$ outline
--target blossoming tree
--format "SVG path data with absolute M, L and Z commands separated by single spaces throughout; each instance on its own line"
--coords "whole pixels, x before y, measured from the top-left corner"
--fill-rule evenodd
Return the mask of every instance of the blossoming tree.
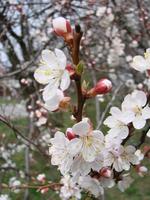
M 41 60 L 38 67 L 37 66 L 32 77 L 36 81 L 39 100 L 36 99 L 36 106 L 39 108 L 33 114 L 33 110 L 32 104 L 34 104 L 34 98 L 31 98 L 31 103 L 27 108 L 31 116 L 35 114 L 38 120 L 37 125 L 39 126 L 47 123 L 48 112 L 54 115 L 58 112 L 67 112 L 69 116 L 67 120 L 70 120 L 72 125 L 65 130 L 56 130 L 51 138 L 45 138 L 47 141 L 46 149 L 50 149 L 48 155 L 42 150 L 40 146 L 31 139 L 28 139 L 4 118 L 0 115 L 0 120 L 13 130 L 24 140 L 31 145 L 31 148 L 35 148 L 47 159 L 51 160 L 51 164 L 57 167 L 61 175 L 61 179 L 57 182 L 53 182 L 48 180 L 44 172 L 43 172 L 33 179 L 33 183 L 31 186 L 28 182 L 23 184 L 13 176 L 9 181 L 9 184 L 2 183 L 1 188 L 8 188 L 17 193 L 22 189 L 34 189 L 45 195 L 49 190 L 53 190 L 59 194 L 61 200 L 76 200 L 84 198 L 84 194 L 87 199 L 104 199 L 105 189 L 117 186 L 122 193 L 133 183 L 132 172 L 135 171 L 142 177 L 149 169 L 141 162 L 149 157 L 150 148 L 147 146 L 141 147 L 145 142 L 146 138 L 150 137 L 150 127 L 148 122 L 150 118 L 149 91 L 143 87 L 139 87 L 134 89 L 123 97 L 124 98 L 119 108 L 115 106 L 111 106 L 108 117 L 104 116 L 105 120 L 100 121 L 97 127 L 94 127 L 93 119 L 90 118 L 86 112 L 86 103 L 93 100 L 98 97 L 105 99 L 105 95 L 110 93 L 113 88 L 113 84 L 108 78 L 104 77 L 95 82 L 93 86 L 89 85 L 84 72 L 87 66 L 82 58 L 82 51 L 84 51 L 84 47 L 81 48 L 82 39 L 84 36 L 84 31 L 78 23 L 72 26 L 70 21 L 62 17 L 57 17 L 52 20 L 54 33 L 57 37 L 62 39 L 67 48 L 68 52 L 63 52 L 63 50 L 58 48 L 52 49 L 43 49 L 41 55 Z M 148 48 L 143 56 L 139 55 L 134 57 L 129 64 L 132 69 L 139 71 L 144 76 L 148 76 L 150 63 L 150 51 Z M 140 134 L 139 140 L 134 144 L 132 138 L 135 134 Z M 9 199 L 8 194 L 1 194 L 0 199 L 5 200 Z M 75 86 L 75 94 L 71 95 L 70 90 Z M 22 84 L 28 84 L 25 79 L 21 79 Z M 111 15 L 110 9 L 107 14 Z M 110 20 L 112 20 L 112 16 L 109 16 Z M 118 44 L 120 40 L 116 39 Z M 123 53 L 120 51 L 119 56 Z M 103 125 L 104 129 L 101 128 Z

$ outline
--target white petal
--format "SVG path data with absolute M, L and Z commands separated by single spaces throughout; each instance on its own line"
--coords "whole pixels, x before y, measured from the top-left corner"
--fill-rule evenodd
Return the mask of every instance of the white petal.
M 125 148 L 125 152 L 126 150 L 127 154 L 134 154 L 136 150 L 137 149 L 133 146 L 129 145 L 126 147 Z
M 56 93 L 58 88 L 59 82 L 53 79 L 52 79 L 49 84 L 45 87 L 43 93 L 43 97 L 44 101 L 47 101 L 53 97 Z
M 51 72 L 50 73 L 50 68 L 46 66 L 40 66 L 40 67 L 36 69 L 34 73 L 34 77 L 36 81 L 42 84 L 48 84 L 49 82 L 52 78 L 50 74 Z
M 123 139 L 124 139 L 128 136 L 129 132 L 128 126 L 124 125 L 124 126 L 113 128 L 109 130 L 109 134 L 113 137 L 111 138 L 116 137 Z
M 120 120 L 127 125 L 129 123 L 133 121 L 134 117 L 135 116 L 133 111 L 126 111 L 122 112 L 122 115 L 120 116 Z
M 150 137 L 150 128 L 147 133 L 147 137 Z
M 143 105 L 144 107 L 147 101 L 147 98 L 145 93 L 142 91 L 137 90 L 133 92 L 132 95 L 134 99 L 135 97 L 135 100 L 138 105 L 139 106 L 143 107 Z
M 143 58 L 145 57 L 140 56 L 136 56 L 133 58 L 133 62 L 131 63 L 131 67 L 141 72 L 144 72 L 147 68 L 147 63 L 145 59 Z
M 59 104 L 61 100 L 62 100 L 64 96 L 62 91 L 58 89 L 56 94 L 51 98 L 49 100 L 45 102 L 45 107 L 50 111 L 54 111 L 58 109 L 59 108 Z
M 70 76 L 67 70 L 65 70 L 61 78 L 60 88 L 64 91 L 65 90 L 69 87 L 70 83 Z
M 119 108 L 115 107 L 111 107 L 110 112 L 111 114 L 117 118 L 119 114 L 120 115 L 121 114 L 121 110 Z
M 85 161 L 90 162 L 94 161 L 96 157 L 97 154 L 95 149 L 94 149 L 92 145 L 88 146 L 83 146 L 82 155 Z
M 81 150 L 83 144 L 81 139 L 77 138 L 72 139 L 69 143 L 69 150 L 70 154 L 74 155 L 78 154 Z
M 80 136 L 84 136 L 88 135 L 89 129 L 90 131 L 90 127 L 89 123 L 81 121 L 81 122 L 78 123 L 73 126 L 72 129 L 75 134 Z
M 59 64 L 59 68 L 64 69 L 66 68 L 66 57 L 64 53 L 62 53 L 64 52 L 58 49 L 55 49 L 55 53 Z
M 148 106 L 146 106 L 142 111 L 142 117 L 145 119 L 150 119 L 150 107 Z
M 45 50 L 43 50 L 42 53 L 42 60 L 45 64 L 46 62 L 46 64 L 49 68 L 54 69 L 58 68 L 58 61 L 56 55 L 51 51 L 47 49 Z
M 145 126 L 146 122 L 146 120 L 141 116 L 136 116 L 133 122 L 133 125 L 135 129 L 141 129 Z
M 113 164 L 113 168 L 118 172 L 121 172 L 123 170 L 122 165 L 123 167 L 122 160 L 118 158 L 118 159 L 115 160 Z
M 104 124 L 108 126 L 109 128 L 113 128 L 117 126 L 118 124 L 118 120 L 117 120 L 112 116 L 110 116 L 106 118 L 104 122 Z

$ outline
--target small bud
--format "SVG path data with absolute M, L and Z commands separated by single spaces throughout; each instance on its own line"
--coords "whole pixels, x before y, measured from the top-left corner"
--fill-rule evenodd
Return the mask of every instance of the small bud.
M 111 91 L 112 87 L 112 85 L 111 81 L 105 78 L 104 78 L 100 80 L 99 80 L 97 84 L 96 83 L 95 87 L 90 90 L 87 94 L 89 97 L 93 97 L 99 94 L 105 94 Z
M 67 128 L 66 133 L 67 138 L 70 140 L 74 139 L 76 137 L 74 133 L 72 132 L 72 128 Z
M 40 110 L 36 110 L 35 113 L 36 117 L 39 118 L 42 116 L 42 112 L 41 114 Z
M 72 29 L 69 21 L 62 17 L 60 17 L 53 19 L 53 20 L 52 22 L 54 30 L 57 35 L 60 36 L 64 37 L 67 33 L 71 33 L 72 31 Z
M 139 176 L 143 177 L 145 173 L 147 173 L 148 170 L 145 166 L 137 165 L 135 167 L 136 170 L 139 175 Z
M 107 178 L 110 178 L 112 173 L 110 169 L 105 167 L 100 170 L 100 175 Z
M 111 81 L 105 78 L 100 80 L 99 80 L 95 87 L 94 88 L 95 92 L 98 94 L 105 94 L 109 92 L 112 88 L 112 84 Z
M 41 194 L 43 194 L 47 192 L 48 192 L 49 188 L 45 188 L 40 190 Z
M 40 174 L 37 176 L 37 180 L 42 183 L 44 184 L 46 179 L 46 178 L 45 174 Z

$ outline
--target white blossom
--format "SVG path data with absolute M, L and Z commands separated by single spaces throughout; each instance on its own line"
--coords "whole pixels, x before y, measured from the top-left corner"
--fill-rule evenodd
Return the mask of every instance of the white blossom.
M 144 56 L 136 55 L 138 56 L 133 57 L 133 62 L 131 63 L 131 67 L 141 72 L 143 72 L 149 69 L 150 69 L 150 48 L 148 48 L 144 54 Z
M 67 174 L 63 177 L 62 177 L 61 181 L 60 181 L 63 185 L 60 190 L 60 196 L 62 200 L 68 200 L 72 197 L 75 197 L 77 199 L 81 199 L 81 195 L 80 191 L 81 192 L 75 181 L 71 177 L 69 174 Z
M 79 184 L 81 187 L 82 188 L 86 190 L 87 190 L 96 197 L 100 197 L 104 192 L 104 190 L 102 186 L 101 186 L 99 181 L 97 179 L 93 178 L 92 178 L 89 176 L 81 176 L 79 179 Z
M 108 131 L 108 135 L 107 133 L 106 138 L 108 137 L 112 138 L 119 137 L 120 139 L 124 139 L 128 136 L 129 132 L 128 124 L 133 120 L 134 115 L 131 111 L 127 111 L 123 112 L 118 108 L 116 107 L 112 107 L 110 111 L 111 115 L 112 116 L 107 117 L 105 121 L 104 120 L 104 124 L 108 126 L 111 129 Z
M 58 165 L 60 170 L 62 174 L 66 174 L 70 169 L 70 167 L 72 163 L 73 159 L 72 155 L 70 155 L 68 147 L 69 143 L 69 140 L 66 138 L 64 133 L 58 131 L 57 133 L 56 131 L 55 137 L 50 140 L 51 144 L 51 147 L 49 148 L 49 152 L 51 156 L 51 164 L 54 165 Z
M 133 113 L 134 115 L 132 122 L 134 127 L 134 128 L 139 129 L 143 128 L 145 126 L 147 118 L 148 119 L 150 119 L 150 108 L 147 104 L 146 106 L 147 100 L 146 94 L 142 91 L 136 90 L 131 94 L 128 94 L 124 99 L 123 103 L 122 104 L 122 111 L 124 112 L 129 111 Z
M 135 164 L 139 164 L 139 161 L 138 156 L 135 155 L 135 151 L 136 151 L 135 147 L 131 146 L 131 145 L 124 147 L 121 145 L 116 146 L 116 145 L 109 148 L 105 155 L 104 164 L 106 166 L 110 166 L 112 165 L 115 170 L 119 172 L 121 172 L 123 170 L 129 170 L 130 168 L 130 164 L 137 165 Z
M 18 180 L 17 179 L 16 177 L 12 177 L 11 179 L 10 177 L 9 184 L 9 185 L 14 193 L 19 193 L 20 191 L 20 189 L 18 188 L 21 184 L 22 183 Z
M 125 174 L 122 176 L 122 180 L 118 181 L 118 187 L 121 192 L 123 192 L 128 188 L 129 188 L 131 184 L 133 181 L 133 179 L 128 175 L 130 174 Z
M 88 119 L 83 119 L 82 121 L 74 125 L 72 128 L 73 133 L 74 133 L 79 136 L 79 138 L 75 138 L 71 140 L 69 145 L 70 147 L 70 153 L 75 156 L 81 153 L 82 156 L 85 161 L 90 162 L 94 161 L 97 155 L 101 152 L 104 147 L 104 137 L 102 132 L 97 130 L 92 130 L 91 126 L 87 120 Z
M 70 78 L 69 73 L 66 69 L 66 57 L 64 53 L 60 50 L 59 49 L 55 49 L 55 53 L 49 50 L 43 50 L 42 53 L 42 59 L 40 67 L 37 69 L 36 70 L 34 74 L 34 78 L 40 83 L 48 86 L 44 87 L 43 96 L 44 101 L 46 101 L 56 94 L 58 87 L 63 91 L 67 89 L 69 87 L 70 83 Z

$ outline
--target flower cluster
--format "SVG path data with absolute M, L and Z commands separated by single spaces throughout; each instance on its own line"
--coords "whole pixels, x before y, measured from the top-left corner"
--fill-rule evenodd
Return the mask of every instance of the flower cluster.
M 65 97 L 64 92 L 69 87 L 71 78 L 76 84 L 78 99 L 78 106 L 72 106 L 74 120 L 78 121 L 72 127 L 68 128 L 65 133 L 58 131 L 55 133 L 54 137 L 50 139 L 50 144 L 49 153 L 51 156 L 51 164 L 57 166 L 63 176 L 60 183 L 62 184 L 60 191 L 60 197 L 64 200 L 68 200 L 72 197 L 76 199 L 81 199 L 81 191 L 85 190 L 92 194 L 96 197 L 100 197 L 104 192 L 104 188 L 110 188 L 117 184 L 118 188 L 123 192 L 132 183 L 133 179 L 125 172 L 130 170 L 133 165 L 140 176 L 146 171 L 146 168 L 140 164 L 144 157 L 141 151 L 135 146 L 126 144 L 126 140 L 131 137 L 132 131 L 144 128 L 148 119 L 150 119 L 150 109 L 148 102 L 147 95 L 142 90 L 135 90 L 130 94 L 125 97 L 121 105 L 121 110 L 117 107 L 112 107 L 110 110 L 110 115 L 105 119 L 104 124 L 109 128 L 108 132 L 104 134 L 99 130 L 94 130 L 93 125 L 89 118 L 83 118 L 82 112 L 85 101 L 99 94 L 105 94 L 111 91 L 112 87 L 111 81 L 106 78 L 103 78 L 98 81 L 93 88 L 89 89 L 86 84 L 81 84 L 81 78 L 83 70 L 83 64 L 79 61 L 78 48 L 75 46 L 80 44 L 82 33 L 78 24 L 73 31 L 70 24 L 70 22 L 61 17 L 53 20 L 53 25 L 55 33 L 59 36 L 63 37 L 65 42 L 69 47 L 73 62 L 73 66 L 67 64 L 66 57 L 62 51 L 56 48 L 54 52 L 47 50 L 43 50 L 42 57 L 41 66 L 35 71 L 34 76 L 37 81 L 47 86 L 43 89 L 43 98 L 45 102 L 45 108 L 51 111 L 55 111 L 59 109 L 63 110 L 70 103 L 71 97 Z M 133 59 L 132 67 L 141 71 L 147 70 L 149 66 L 149 49 L 145 53 L 145 58 L 138 56 Z M 119 56 L 123 54 L 124 46 L 119 38 L 114 41 L 113 48 L 121 52 Z M 40 181 L 45 181 L 45 175 L 41 174 L 36 178 Z M 144 67 L 144 70 L 141 70 L 140 66 Z M 119 42 L 119 46 L 115 44 Z M 121 46 L 122 51 L 119 50 Z M 76 44 L 74 43 L 78 40 Z

